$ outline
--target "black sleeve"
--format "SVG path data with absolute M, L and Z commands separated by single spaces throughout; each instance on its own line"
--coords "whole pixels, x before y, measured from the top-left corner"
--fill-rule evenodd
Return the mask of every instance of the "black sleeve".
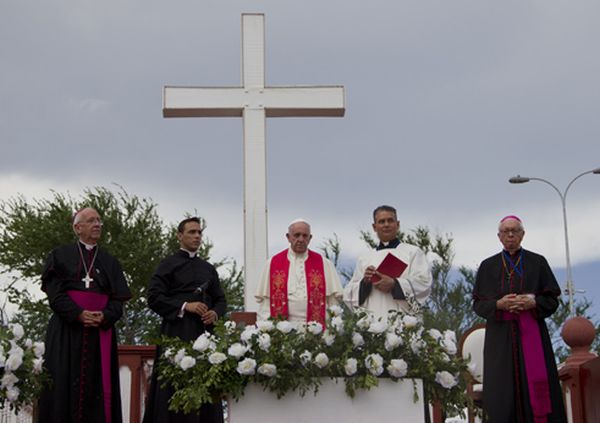
M 360 282 L 359 293 L 359 306 L 361 306 L 366 300 L 369 296 L 371 292 L 372 288 L 372 283 L 368 282 L 363 278 Z
M 406 300 L 406 297 L 397 279 L 394 279 L 395 283 L 391 293 L 392 293 L 392 297 L 396 300 Z
M 148 304 L 151 309 L 166 320 L 173 321 L 177 319 L 184 301 L 178 298 L 174 298 L 169 295 L 169 279 L 171 276 L 171 270 L 172 266 L 168 265 L 168 259 L 164 259 L 160 264 L 149 282 L 148 293 Z
M 213 268 L 213 277 L 210 284 L 208 292 L 212 301 L 212 309 L 216 312 L 219 317 L 221 317 L 225 314 L 226 308 L 226 301 L 225 294 L 220 284 L 218 273 Z
M 62 281 L 55 270 L 55 262 L 54 251 L 49 256 L 42 275 L 42 289 L 47 295 L 50 306 L 53 312 L 59 316 L 63 320 L 67 322 L 74 322 L 83 311 L 68 295 L 64 289 Z
M 111 327 L 122 317 L 123 313 L 123 304 L 121 300 L 110 299 L 107 305 L 103 311 L 104 316 L 104 320 L 101 327 L 106 328 Z

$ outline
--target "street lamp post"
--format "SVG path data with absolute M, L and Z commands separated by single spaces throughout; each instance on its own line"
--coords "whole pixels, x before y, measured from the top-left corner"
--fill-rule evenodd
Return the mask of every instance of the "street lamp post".
M 568 232 L 566 206 L 566 199 L 569 189 L 576 180 L 583 176 L 591 173 L 596 174 L 600 174 L 600 167 L 582 173 L 578 175 L 570 181 L 563 193 L 554 184 L 547 180 L 535 177 L 523 177 L 519 175 L 510 178 L 509 183 L 516 184 L 526 183 L 530 181 L 539 181 L 550 185 L 558 194 L 561 200 L 563 217 L 564 232 L 566 259 L 566 269 L 567 273 L 566 290 L 569 297 L 569 312 L 571 316 L 575 316 L 574 299 L 575 290 L 572 278 L 572 274 L 568 236 Z

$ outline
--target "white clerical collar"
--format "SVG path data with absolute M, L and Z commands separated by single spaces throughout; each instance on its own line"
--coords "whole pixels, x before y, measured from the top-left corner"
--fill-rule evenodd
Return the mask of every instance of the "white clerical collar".
M 194 258 L 197 254 L 197 251 L 190 251 L 186 249 L 182 248 L 180 248 L 180 250 L 185 252 L 188 253 L 190 258 Z
M 299 254 L 294 252 L 290 247 L 288 250 L 288 260 L 293 260 L 291 259 L 298 260 L 304 260 L 307 258 L 308 254 L 308 250 L 303 253 Z
M 85 246 L 86 250 L 92 250 L 95 246 L 96 248 L 96 244 L 89 244 L 84 242 L 80 239 L 79 238 L 79 242 Z
M 385 241 L 381 241 L 381 244 L 386 247 L 390 244 L 390 241 L 384 242 Z

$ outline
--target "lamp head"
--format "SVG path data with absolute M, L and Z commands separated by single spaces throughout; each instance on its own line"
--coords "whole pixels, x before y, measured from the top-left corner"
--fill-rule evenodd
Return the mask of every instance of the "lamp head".
M 526 183 L 530 181 L 530 178 L 526 177 L 523 177 L 519 175 L 512 177 L 509 180 L 509 182 L 513 184 L 517 184 Z M 600 172 L 600 169 L 598 169 L 599 170 Z

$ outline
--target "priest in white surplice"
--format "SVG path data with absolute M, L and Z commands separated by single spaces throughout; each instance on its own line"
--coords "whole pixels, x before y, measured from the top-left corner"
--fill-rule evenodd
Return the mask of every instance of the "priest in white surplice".
M 290 223 L 286 236 L 290 244 L 289 248 L 271 257 L 267 263 L 263 271 L 255 297 L 259 305 L 258 320 L 265 320 L 271 317 L 276 317 L 280 316 L 290 321 L 300 322 L 315 321 L 325 324 L 326 308 L 331 305 L 336 304 L 342 299 L 343 291 L 337 272 L 333 263 L 324 257 L 308 248 L 312 236 L 310 226 L 306 221 L 299 219 Z
M 396 210 L 390 206 L 379 206 L 373 213 L 373 228 L 379 239 L 380 243 L 375 250 L 359 258 L 353 276 L 344 289 L 344 301 L 354 307 L 360 306 L 369 310 L 377 317 L 385 317 L 389 310 L 406 311 L 415 311 L 409 304 L 418 305 L 423 304 L 428 297 L 431 289 L 432 279 L 430 267 L 426 257 L 422 250 L 415 246 L 409 244 L 401 243 L 397 237 L 399 226 Z M 408 265 L 402 274 L 397 279 L 383 274 L 376 270 L 389 252 Z M 381 278 L 376 282 L 370 280 L 375 274 Z

